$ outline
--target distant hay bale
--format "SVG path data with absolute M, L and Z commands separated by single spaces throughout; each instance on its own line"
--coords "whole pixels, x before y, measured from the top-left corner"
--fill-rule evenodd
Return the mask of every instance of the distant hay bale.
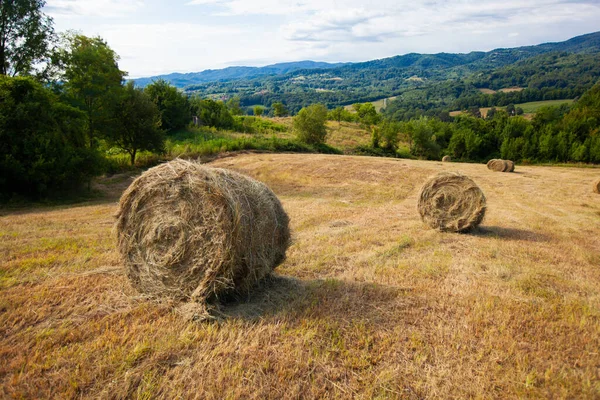
M 600 179 L 599 179 L 594 183 L 593 190 L 594 192 L 598 194 L 600 194 Z
M 290 242 L 289 219 L 275 195 L 265 184 L 235 172 L 177 159 L 150 169 L 135 180 L 121 197 L 116 224 L 119 251 L 127 269 L 127 275 L 135 288 L 143 293 L 180 300 L 190 300 L 201 305 L 230 293 L 247 291 L 283 261 Z
M 442 158 L 442 162 L 451 162 L 451 157 L 448 155 L 447 155 Z
M 492 159 L 488 161 L 487 166 L 488 169 L 499 172 L 513 172 L 514 170 L 514 162 L 508 160 L 496 159 Z
M 429 178 L 421 188 L 417 207 L 423 221 L 432 228 L 443 231 L 466 232 L 478 226 L 484 218 L 486 209 L 486 199 L 480 188 L 469 178 L 460 174 L 443 172 Z

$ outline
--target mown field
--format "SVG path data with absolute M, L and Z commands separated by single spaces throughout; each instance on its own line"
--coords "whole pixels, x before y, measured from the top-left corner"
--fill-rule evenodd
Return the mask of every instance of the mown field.
M 89 203 L 65 206 L 0 210 L 0 398 L 197 398 L 201 399 L 266 398 L 600 398 L 600 195 L 592 193 L 591 184 L 600 174 L 599 168 L 517 167 L 514 174 L 494 173 L 479 165 L 331 155 L 246 154 L 214 160 L 212 165 L 241 171 L 268 184 L 280 198 L 290 217 L 295 240 L 276 276 L 248 297 L 222 306 L 226 319 L 198 324 L 181 319 L 168 304 L 149 301 L 131 289 L 116 251 L 113 227 L 117 199 L 132 177 L 123 174 L 96 183 L 105 196 Z M 430 230 L 422 224 L 415 209 L 419 187 L 428 176 L 439 171 L 460 171 L 479 183 L 488 198 L 487 216 L 480 229 L 470 234 L 450 234 Z

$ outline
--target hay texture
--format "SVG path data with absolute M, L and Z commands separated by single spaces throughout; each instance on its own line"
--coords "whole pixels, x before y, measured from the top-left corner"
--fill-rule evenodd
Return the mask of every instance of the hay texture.
M 594 184 L 593 189 L 594 193 L 600 194 L 600 179 L 598 179 Z
M 421 188 L 418 201 L 418 211 L 423 221 L 432 228 L 442 231 L 461 232 L 466 232 L 478 226 L 483 220 L 486 209 L 486 199 L 480 188 L 469 178 L 460 174 L 444 172 L 429 178 Z
M 507 165 L 507 171 L 505 172 L 514 172 L 515 167 L 515 163 L 513 161 L 509 160 L 505 160 L 505 162 Z
M 119 251 L 127 269 L 127 276 L 138 291 L 155 296 L 206 304 L 222 295 L 247 291 L 283 261 L 290 241 L 288 218 L 275 194 L 264 184 L 238 173 L 179 159 L 150 169 L 135 180 L 126 191 L 120 200 L 116 227 Z
M 515 167 L 513 161 L 508 160 L 496 159 L 491 159 L 493 160 L 489 160 L 487 164 L 487 168 L 493 171 L 502 172 L 513 172 Z
M 451 162 L 451 157 L 447 155 L 442 158 L 442 162 Z

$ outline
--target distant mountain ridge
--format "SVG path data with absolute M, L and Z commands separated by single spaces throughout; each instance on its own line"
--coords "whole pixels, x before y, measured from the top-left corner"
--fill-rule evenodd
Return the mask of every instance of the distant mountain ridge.
M 188 88 L 214 82 L 244 81 L 286 75 L 298 75 L 307 72 L 315 74 L 321 71 L 327 71 L 335 75 L 343 75 L 349 71 L 369 70 L 376 69 L 380 70 L 387 69 L 396 73 L 401 69 L 443 69 L 461 67 L 469 71 L 474 71 L 502 67 L 538 55 L 550 52 L 559 51 L 590 54 L 600 52 L 600 31 L 575 37 L 563 42 L 555 42 L 512 48 L 499 48 L 487 52 L 477 51 L 466 53 L 446 53 L 428 54 L 412 53 L 358 63 L 334 63 L 306 61 L 279 63 L 260 67 L 235 66 L 222 69 L 211 69 L 199 72 L 185 73 L 176 73 L 133 79 L 137 86 L 143 87 L 155 80 L 162 79 L 179 88 Z
M 318 62 L 306 60 L 304 61 L 279 63 L 260 67 L 235 66 L 222 69 L 210 69 L 199 72 L 185 73 L 174 73 L 163 75 L 133 79 L 138 87 L 144 87 L 156 80 L 162 79 L 179 88 L 183 88 L 189 85 L 212 82 L 221 82 L 238 79 L 251 79 L 263 76 L 281 75 L 299 70 L 322 69 L 330 69 L 349 64 L 350 63 L 336 63 Z

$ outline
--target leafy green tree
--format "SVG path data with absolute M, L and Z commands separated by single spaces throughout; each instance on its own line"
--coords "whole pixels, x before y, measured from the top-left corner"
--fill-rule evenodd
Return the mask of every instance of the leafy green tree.
M 30 78 L 0 76 L 0 197 L 5 199 L 14 193 L 31 197 L 40 197 L 50 195 L 62 190 L 76 187 L 94 175 L 100 172 L 101 160 L 97 152 L 87 148 L 85 144 L 85 117 L 81 111 L 59 101 L 58 97 L 47 88 Z
M 277 102 L 272 104 L 273 114 L 276 117 L 283 117 L 288 115 L 288 111 L 284 104 L 281 102 Z
M 257 105 L 258 106 L 254 106 L 253 111 L 254 115 L 258 117 L 262 116 L 262 115 L 264 111 L 264 107 Z
M 410 153 L 418 157 L 432 159 L 439 159 L 440 148 L 435 141 L 435 133 L 429 122 L 429 118 L 422 117 L 417 120 L 413 120 L 410 122 L 411 144 Z
M 344 108 L 340 106 L 336 108 L 329 113 L 328 119 L 330 119 L 338 122 L 338 126 L 342 125 L 341 124 Z
M 353 107 L 356 111 L 360 122 L 365 125 L 368 126 L 376 125 L 381 119 L 380 115 L 377 112 L 373 104 L 371 103 L 365 103 L 363 104 L 354 104 Z
M 234 120 L 226 106 L 222 101 L 216 101 L 209 99 L 201 99 L 196 97 L 191 99 L 191 108 L 194 115 L 198 116 L 202 125 L 225 129 L 231 129 L 234 125 Z
M 322 104 L 313 104 L 300 110 L 293 120 L 293 129 L 298 139 L 303 142 L 310 144 L 324 144 L 327 133 L 326 127 L 327 113 L 327 108 Z
M 0 0 L 0 75 L 26 75 L 32 72 L 36 64 L 48 60 L 50 47 L 54 39 L 53 21 L 41 11 L 47 1 L 42 0 Z
M 391 151 L 395 151 L 398 145 L 399 135 L 401 128 L 399 123 L 395 122 L 388 121 L 384 121 L 378 126 L 372 130 L 377 131 L 378 145 L 387 150 Z
M 161 118 L 161 127 L 168 133 L 184 128 L 189 124 L 191 118 L 190 109 L 190 104 L 187 96 L 179 91 L 163 79 L 160 79 L 145 87 L 144 92 L 152 99 L 159 109 Z
M 130 156 L 131 166 L 135 165 L 135 159 L 138 152 L 145 150 L 160 153 L 164 152 L 164 144 L 165 140 L 164 133 L 160 128 L 161 122 L 160 112 L 157 106 L 147 94 L 141 89 L 135 88 L 134 84 L 131 80 L 122 90 L 119 100 L 116 104 L 114 115 L 111 125 L 112 128 L 108 137 L 110 143 L 126 151 Z
M 97 136 L 105 136 L 107 132 L 108 122 L 111 118 L 111 113 L 118 98 L 123 79 L 126 73 L 120 70 L 117 62 L 119 58 L 115 52 L 99 37 L 90 38 L 79 34 L 71 34 L 66 37 L 68 47 L 59 51 L 56 60 L 64 70 L 62 77 L 66 94 L 71 100 L 73 104 L 85 112 L 87 124 L 86 128 L 89 146 L 96 147 Z
M 515 104 L 509 104 L 508 106 L 507 104 L 506 110 L 509 115 L 510 116 L 514 116 L 516 113 L 516 109 L 514 105 Z
M 228 109 L 231 114 L 231 115 L 235 116 L 242 115 L 243 111 L 240 104 L 240 99 L 238 96 L 234 96 L 228 100 L 226 104 Z

